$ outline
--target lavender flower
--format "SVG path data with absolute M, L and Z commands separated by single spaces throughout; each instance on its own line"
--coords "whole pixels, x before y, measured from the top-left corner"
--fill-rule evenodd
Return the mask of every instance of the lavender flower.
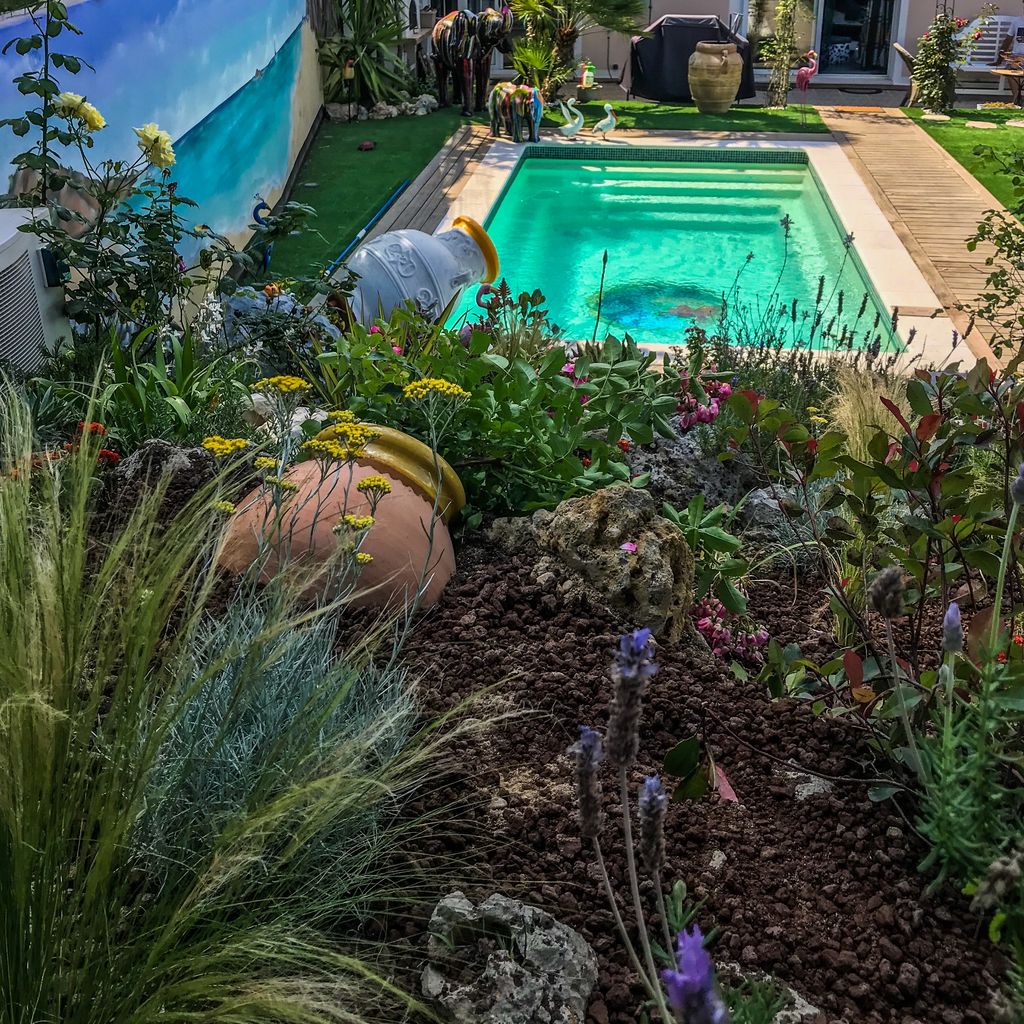
M 640 629 L 622 637 L 613 664 L 612 673 L 615 689 L 611 705 L 607 741 L 609 760 L 617 768 L 626 768 L 635 760 L 639 745 L 639 727 L 642 709 L 642 700 L 647 680 L 657 672 L 658 667 L 653 661 L 654 643 L 650 629 Z
M 1017 476 L 1012 483 L 1010 489 L 1013 501 L 1018 504 L 1024 504 L 1024 463 L 1019 468 Z
M 664 822 L 668 799 L 658 775 L 645 778 L 641 787 L 638 802 L 638 812 L 640 824 L 640 855 L 645 868 L 651 875 L 655 875 L 661 871 L 665 862 L 665 849 Z
M 578 795 L 578 811 L 581 834 L 584 838 L 595 838 L 599 835 L 602 822 L 600 782 L 598 778 L 598 768 L 604 757 L 601 734 L 586 726 L 579 726 L 580 739 L 567 750 L 575 758 Z
M 960 611 L 957 602 L 952 602 L 949 606 L 943 620 L 943 634 L 942 647 L 944 652 L 948 654 L 960 653 L 963 649 L 963 635 Z
M 709 955 L 703 947 L 703 935 L 696 924 L 690 932 L 680 932 L 677 938 L 676 969 L 661 971 L 670 1007 L 684 1024 L 728 1024 L 728 1012 L 716 985 L 713 966 Z

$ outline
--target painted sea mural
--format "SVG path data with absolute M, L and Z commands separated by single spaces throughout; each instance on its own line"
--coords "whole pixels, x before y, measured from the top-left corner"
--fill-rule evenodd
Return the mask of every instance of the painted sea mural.
M 135 126 L 154 121 L 175 139 L 177 161 L 173 172 L 181 193 L 200 204 L 194 218 L 240 241 L 245 237 L 257 194 L 272 204 L 280 194 L 320 105 L 314 38 L 305 23 L 305 0 L 80 0 L 69 13 L 84 35 L 60 37 L 58 49 L 80 56 L 94 68 L 61 81 L 62 86 L 85 95 L 105 116 L 109 126 L 95 136 L 95 157 L 135 159 Z M 35 55 L 19 56 L 12 49 L 0 59 L 0 119 L 22 113 L 22 98 L 9 80 L 30 65 Z M 0 130 L 0 177 L 6 179 L 12 158 L 26 142 Z M 24 15 L 0 20 L 0 47 L 31 30 Z

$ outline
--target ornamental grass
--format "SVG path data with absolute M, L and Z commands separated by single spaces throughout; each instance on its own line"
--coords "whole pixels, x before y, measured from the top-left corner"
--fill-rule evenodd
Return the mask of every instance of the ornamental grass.
M 223 515 L 210 508 L 217 491 L 202 492 L 169 526 L 157 525 L 158 490 L 130 512 L 116 534 L 97 511 L 96 437 L 59 460 L 32 459 L 32 422 L 11 388 L 0 388 L 0 781 L 0 1020 L 5 1024 L 142 1024 L 190 1021 L 196 1024 L 333 1024 L 404 1019 L 416 1003 L 392 984 L 382 945 L 351 940 L 358 921 L 435 895 L 436 864 L 414 875 L 420 857 L 400 857 L 437 824 L 399 814 L 410 795 L 438 777 L 445 741 L 434 728 L 412 736 L 410 693 L 390 647 L 378 657 L 378 641 L 393 635 L 385 622 L 345 648 L 334 635 L 339 606 L 297 613 L 286 592 L 244 593 L 218 615 L 211 614 L 212 573 Z

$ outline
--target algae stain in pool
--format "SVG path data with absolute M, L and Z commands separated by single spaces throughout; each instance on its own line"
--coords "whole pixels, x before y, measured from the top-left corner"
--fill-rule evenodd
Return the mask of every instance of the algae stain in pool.
M 885 324 L 870 287 L 847 254 L 837 226 L 808 168 L 799 164 L 760 162 L 584 161 L 532 157 L 522 161 L 487 225 L 502 260 L 502 272 L 514 294 L 541 288 L 552 317 L 568 340 L 588 339 L 593 332 L 604 250 L 609 253 L 599 333 L 630 334 L 640 343 L 680 344 L 690 325 L 707 327 L 719 319 L 724 296 L 755 309 L 797 300 L 802 309 L 813 309 L 821 278 L 825 280 L 823 320 L 833 316 L 842 293 L 846 309 L 856 309 L 867 292 L 871 311 L 861 328 L 872 322 L 876 311 Z M 473 294 L 465 295 L 456 314 L 474 316 Z M 788 216 L 791 226 L 788 237 L 780 222 Z M 739 273 L 739 289 L 731 293 Z

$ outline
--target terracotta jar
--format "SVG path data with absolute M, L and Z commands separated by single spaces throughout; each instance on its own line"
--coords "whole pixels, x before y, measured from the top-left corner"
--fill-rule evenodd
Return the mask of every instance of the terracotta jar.
M 440 457 L 441 493 L 431 545 L 429 530 L 437 496 L 434 457 L 429 446 L 393 428 L 373 426 L 378 435 L 365 446 L 365 455 L 352 464 L 332 463 L 326 471 L 315 461 L 301 462 L 287 471 L 285 479 L 298 488 L 288 494 L 281 524 L 275 531 L 269 498 L 264 488 L 257 488 L 239 503 L 226 532 L 220 564 L 239 574 L 251 568 L 259 553 L 262 539 L 271 546 L 260 579 L 269 579 L 279 568 L 277 549 L 285 551 L 291 564 L 323 564 L 337 549 L 339 541 L 332 529 L 345 514 L 364 516 L 370 513 L 370 501 L 356 486 L 367 476 L 382 475 L 392 487 L 378 502 L 374 522 L 359 549 L 373 558 L 360 571 L 352 601 L 354 606 L 375 605 L 398 606 L 413 599 L 425 573 L 428 580 L 421 603 L 426 607 L 436 602 L 455 569 L 454 550 L 447 523 L 465 505 L 465 493 L 456 472 Z M 314 581 L 307 592 L 310 598 L 324 596 L 325 580 Z M 332 427 L 317 435 L 321 440 L 334 439 L 337 429 Z
M 727 112 L 735 100 L 739 87 L 743 64 L 743 60 L 733 43 L 702 42 L 697 43 L 695 52 L 689 57 L 688 78 L 691 95 L 700 113 L 720 114 Z

